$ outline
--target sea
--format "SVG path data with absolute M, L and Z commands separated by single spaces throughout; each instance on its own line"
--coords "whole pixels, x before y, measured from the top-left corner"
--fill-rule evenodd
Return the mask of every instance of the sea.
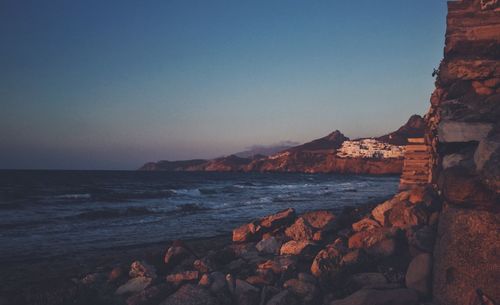
M 398 176 L 377 176 L 287 173 L 239 173 L 181 172 L 101 171 L 0 171 L 0 260 L 4 265 L 20 264 L 29 259 L 49 262 L 53 258 L 71 256 L 114 248 L 133 247 L 173 240 L 209 237 L 230 233 L 232 229 L 251 220 L 291 207 L 295 208 L 299 213 L 307 210 L 324 209 L 338 211 L 347 206 L 355 206 L 366 203 L 381 201 L 395 193 L 398 186 Z

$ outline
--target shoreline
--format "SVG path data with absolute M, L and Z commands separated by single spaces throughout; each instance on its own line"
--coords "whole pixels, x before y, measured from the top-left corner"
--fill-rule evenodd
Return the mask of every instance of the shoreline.
M 87 253 L 77 258 L 68 258 L 63 255 L 51 258 L 48 262 L 38 262 L 37 258 L 18 266 L 14 266 L 4 269 L 5 274 L 1 282 L 0 297 L 0 305 L 9 304 L 25 304 L 26 300 L 42 300 L 48 298 L 65 298 L 66 294 L 72 295 L 76 286 L 80 285 L 89 275 L 113 272 L 114 269 L 119 268 L 123 271 L 127 269 L 133 261 L 146 261 L 157 266 L 161 265 L 164 254 L 174 242 L 173 240 L 166 240 L 161 242 L 156 242 L 138 245 L 112 247 L 104 250 L 99 250 L 95 253 Z M 205 237 L 186 239 L 182 241 L 199 256 L 205 256 L 208 252 L 232 246 L 231 231 L 211 237 Z M 327 210 L 339 215 L 354 213 L 364 213 L 388 198 L 387 197 L 374 198 L 358 206 L 345 206 L 341 208 Z M 18 296 L 23 296 L 24 299 L 19 300 Z M 40 304 L 35 302 L 27 304 Z M 41 302 L 41 304 L 53 304 Z

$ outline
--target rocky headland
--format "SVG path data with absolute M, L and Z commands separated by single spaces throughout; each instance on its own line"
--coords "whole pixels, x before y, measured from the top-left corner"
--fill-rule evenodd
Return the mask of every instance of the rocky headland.
M 407 143 L 407 138 L 418 137 L 423 137 L 425 126 L 423 118 L 414 114 L 402 127 L 395 131 L 377 138 L 351 140 L 337 130 L 326 136 L 301 145 L 291 147 L 270 155 L 256 155 L 244 157 L 237 155 L 232 155 L 209 160 L 166 161 L 150 162 L 143 165 L 139 170 L 154 171 L 229 171 L 252 172 L 287 172 L 320 173 L 371 174 L 400 174 L 403 166 L 404 147 Z

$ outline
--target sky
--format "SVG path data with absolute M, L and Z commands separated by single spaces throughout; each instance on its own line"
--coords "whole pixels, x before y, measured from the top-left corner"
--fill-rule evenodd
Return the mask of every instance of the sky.
M 103 0 L 0 0 L 0 169 L 135 169 L 146 161 L 217 157 L 240 151 L 253 145 L 270 145 L 284 141 L 306 142 L 324 136 L 337 129 L 350 138 L 382 135 L 399 127 L 413 114 L 426 114 L 434 84 L 431 74 L 443 55 L 446 8 L 445 0 L 363 0 L 353 1 L 319 0 L 161 0 L 155 1 Z

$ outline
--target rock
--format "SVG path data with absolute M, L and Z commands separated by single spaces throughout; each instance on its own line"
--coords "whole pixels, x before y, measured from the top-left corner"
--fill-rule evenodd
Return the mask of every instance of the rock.
M 353 224 L 352 225 L 353 230 L 356 232 L 367 230 L 369 230 L 380 227 L 380 224 L 376 221 L 372 219 L 368 218 L 363 218 L 363 219 Z
M 273 258 L 273 260 L 269 260 L 258 265 L 258 269 L 265 270 L 270 269 L 268 270 L 272 270 L 275 274 L 279 274 L 290 270 L 295 270 L 296 268 L 297 262 L 297 258 L 293 256 L 280 256 Z
M 451 206 L 447 206 L 442 212 L 440 217 L 436 245 L 434 252 L 433 279 L 433 295 L 436 301 L 445 304 L 469 305 L 467 301 L 471 294 L 475 294 L 476 289 L 480 288 L 485 294 L 496 301 L 500 300 L 500 291 L 498 287 L 498 270 L 500 270 L 500 261 L 497 256 L 500 251 L 500 231 L 499 227 L 500 221 L 500 214 L 484 210 L 463 209 Z
M 423 226 L 423 227 L 412 229 L 407 230 L 407 239 L 409 244 L 424 252 L 432 253 L 434 247 L 436 235 L 435 231 L 432 227 L 428 226 Z
M 215 268 L 212 262 L 206 257 L 204 258 L 195 260 L 193 264 L 193 267 L 197 270 L 202 273 L 207 273 L 215 269 Z
M 190 284 L 186 284 L 181 287 L 173 294 L 163 301 L 160 305 L 218 305 L 220 304 L 216 298 L 211 295 L 209 291 L 202 287 Z
M 418 297 L 415 291 L 408 289 L 397 289 L 383 290 L 367 289 L 363 289 L 341 300 L 337 300 L 330 303 L 330 305 L 416 305 L 418 302 Z
M 242 305 L 259 304 L 260 296 L 260 290 L 257 288 L 251 285 L 245 281 L 238 279 L 236 279 L 235 283 L 235 287 L 234 294 L 237 301 L 237 304 Z
M 315 277 L 308 273 L 300 272 L 297 276 L 298 280 L 311 283 L 314 284 L 318 283 L 317 282 Z
M 337 247 L 333 245 L 329 245 L 318 253 L 312 262 L 310 270 L 313 275 L 319 278 L 326 278 L 324 277 L 334 278 L 340 271 L 340 264 L 342 257 L 342 253 Z
M 461 161 L 463 161 L 466 157 L 462 154 L 455 153 L 453 154 L 447 155 L 443 157 L 442 164 L 443 169 L 445 169 L 459 165 Z
M 369 260 L 365 251 L 361 249 L 356 249 L 354 250 L 349 252 L 344 255 L 341 260 L 341 265 L 344 266 L 352 267 L 353 266 L 366 264 L 365 263 Z
M 232 238 L 233 242 L 245 242 L 254 240 L 258 238 L 261 232 L 261 228 L 260 225 L 253 223 L 249 223 L 241 226 L 233 230 L 233 236 Z
M 479 144 L 474 154 L 474 160 L 476 167 L 477 170 L 482 170 L 487 161 L 490 160 L 491 157 L 496 150 L 497 152 L 500 147 L 500 139 L 487 139 L 489 138 L 482 140 Z
M 285 289 L 280 292 L 272 297 L 266 304 L 267 305 L 293 305 L 297 304 L 297 301 L 293 294 L 289 291 Z
M 418 292 L 420 296 L 425 297 L 430 296 L 431 282 L 432 261 L 432 257 L 430 253 L 425 253 L 416 256 L 412 260 L 409 265 L 406 275 L 405 279 L 406 287 L 414 290 Z
M 386 277 L 381 273 L 359 273 L 351 276 L 348 281 L 346 285 L 349 291 L 353 292 L 366 287 L 382 286 L 388 283 Z
M 298 218 L 292 226 L 288 227 L 285 231 L 285 235 L 290 238 L 297 241 L 306 240 L 312 240 L 314 235 L 314 232 L 312 227 L 306 222 L 304 218 Z
M 478 142 L 484 139 L 492 129 L 493 125 L 489 123 L 471 123 L 451 121 L 441 121 L 438 126 L 438 137 L 440 142 L 465 142 L 476 141 Z
M 496 200 L 495 195 L 482 184 L 478 177 L 469 171 L 461 167 L 452 167 L 442 171 L 439 176 L 438 185 L 441 190 L 443 197 L 450 203 L 467 206 L 468 205 L 492 205 Z
M 131 279 L 126 283 L 122 285 L 117 289 L 115 293 L 118 295 L 132 294 L 141 292 L 142 291 L 150 285 L 152 281 L 152 279 L 147 277 L 136 277 Z
M 332 212 L 324 210 L 320 210 L 316 211 L 311 211 L 304 214 L 301 217 L 307 224 L 315 229 L 319 230 L 323 230 L 328 229 L 333 227 L 336 218 L 334 214 Z
M 292 207 L 287 209 L 279 212 L 272 215 L 271 215 L 261 218 L 260 222 L 260 226 L 267 229 L 269 231 L 275 230 L 276 229 L 282 226 L 285 226 L 291 224 L 295 219 L 295 211 Z
M 379 256 L 389 256 L 393 254 L 396 249 L 396 244 L 394 240 L 395 230 L 392 229 L 382 228 L 366 231 L 362 231 L 355 234 L 350 238 L 348 243 L 350 249 L 363 249 L 369 254 Z
M 415 205 L 409 204 L 405 202 L 397 202 L 393 207 L 388 213 L 388 221 L 392 227 L 405 229 L 411 227 L 426 224 L 428 220 L 428 216 L 424 208 L 423 204 L 419 205 Z
M 314 243 L 310 241 L 305 240 L 295 241 L 297 240 L 292 240 L 288 242 L 284 244 L 283 244 L 280 250 L 280 255 L 292 255 L 309 256 L 313 255 L 317 247 L 318 246 Z
M 398 199 L 394 198 L 389 200 L 388 200 L 374 208 L 371 213 L 374 219 L 379 222 L 382 226 L 386 226 L 386 213 L 393 208 L 393 207 L 396 203 L 400 202 Z
M 301 304 L 309 304 L 315 300 L 318 296 L 319 291 L 317 287 L 313 284 L 309 282 L 303 281 L 298 280 L 300 279 L 290 279 L 284 283 L 283 287 L 290 290 L 294 294 L 300 297 L 302 300 Z
M 164 258 L 164 263 L 167 265 L 174 265 L 178 263 L 178 262 L 191 255 L 190 251 L 189 251 L 184 247 L 181 245 L 173 244 L 167 251 Z
M 149 287 L 142 291 L 126 299 L 126 305 L 147 305 L 151 304 L 158 303 L 163 299 L 169 295 L 172 291 L 171 287 L 165 284 Z
M 166 281 L 177 285 L 183 282 L 192 281 L 197 281 L 199 277 L 199 272 L 197 271 L 184 271 L 184 272 L 173 274 L 171 274 L 166 277 Z
M 133 278 L 134 277 L 148 277 L 153 279 L 156 278 L 156 270 L 154 266 L 150 265 L 143 261 L 134 261 L 131 265 L 129 273 L 129 276 Z
M 266 253 L 269 254 L 278 254 L 280 250 L 281 244 L 276 238 L 271 236 L 271 237 L 264 239 L 263 239 L 258 243 L 256 245 L 256 249 L 260 252 Z
M 227 284 L 226 277 L 223 273 L 219 272 L 214 272 L 209 275 L 209 276 L 211 284 L 210 285 L 210 290 L 215 293 L 219 293 L 225 289 Z
M 121 267 L 115 267 L 109 272 L 108 277 L 108 282 L 114 282 L 121 278 L 125 273 L 124 269 Z

